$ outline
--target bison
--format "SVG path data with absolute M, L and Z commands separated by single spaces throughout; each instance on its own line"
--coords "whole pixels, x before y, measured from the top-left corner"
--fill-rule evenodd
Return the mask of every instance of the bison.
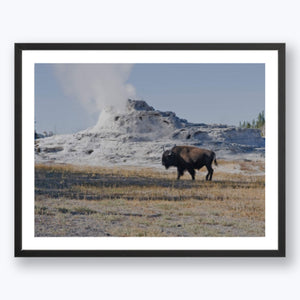
M 174 146 L 171 150 L 167 150 L 163 152 L 162 159 L 162 166 L 163 164 L 167 170 L 171 166 L 177 167 L 177 179 L 178 181 L 183 174 L 186 169 L 189 172 L 193 181 L 195 178 L 195 169 L 199 170 L 205 165 L 209 173 L 206 176 L 206 180 L 212 180 L 212 176 L 214 171 L 211 165 L 214 160 L 215 165 L 217 165 L 216 154 L 212 151 L 191 146 Z

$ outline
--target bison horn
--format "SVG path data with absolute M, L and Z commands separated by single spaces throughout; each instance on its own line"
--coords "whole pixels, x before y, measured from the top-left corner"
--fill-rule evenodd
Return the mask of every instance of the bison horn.
M 164 146 L 162 147 L 164 152 L 165 152 L 165 147 Z

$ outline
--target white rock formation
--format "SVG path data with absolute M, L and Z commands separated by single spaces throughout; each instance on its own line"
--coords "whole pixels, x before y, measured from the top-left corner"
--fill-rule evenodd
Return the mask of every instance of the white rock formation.
M 219 158 L 260 160 L 264 158 L 265 141 L 258 129 L 239 128 L 234 126 L 220 125 L 196 124 L 190 123 L 186 120 L 178 118 L 174 112 L 163 112 L 155 110 L 144 101 L 128 100 L 126 113 L 117 113 L 111 108 L 103 109 L 97 124 L 93 127 L 74 134 L 62 135 L 57 135 L 36 140 L 35 159 L 37 163 L 45 163 L 49 162 L 94 165 L 102 166 L 115 164 L 120 165 L 160 166 L 163 147 L 170 148 L 175 145 L 193 145 L 214 150 Z

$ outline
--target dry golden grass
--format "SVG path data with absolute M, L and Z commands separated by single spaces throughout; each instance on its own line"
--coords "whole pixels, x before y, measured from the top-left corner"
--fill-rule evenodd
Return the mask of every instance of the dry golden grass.
M 168 170 L 160 169 L 125 167 L 89 167 L 65 165 L 36 165 L 35 236 L 214 236 L 265 236 L 265 207 L 264 202 L 265 188 L 265 180 L 263 175 L 256 175 L 258 171 L 262 172 L 264 168 L 263 162 L 237 162 L 219 161 L 220 168 L 215 168 L 213 181 L 209 182 L 204 181 L 206 172 L 197 172 L 196 180 L 192 181 L 189 174 L 185 174 L 180 181 L 176 181 L 176 168 Z M 226 167 L 241 170 L 240 173 L 226 173 Z

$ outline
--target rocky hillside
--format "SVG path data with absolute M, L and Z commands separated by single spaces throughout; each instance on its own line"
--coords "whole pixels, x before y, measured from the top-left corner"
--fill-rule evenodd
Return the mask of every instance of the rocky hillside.
M 234 126 L 206 124 L 201 123 L 195 124 L 179 118 L 174 112 L 163 112 L 156 110 L 144 101 L 128 100 L 126 112 L 117 114 L 113 109 L 108 108 L 103 110 L 96 125 L 92 127 L 74 134 L 58 135 L 36 140 L 35 157 L 37 163 L 53 162 L 92 165 L 111 165 L 115 164 L 130 165 L 157 166 L 161 164 L 161 156 L 164 148 L 170 148 L 175 145 L 193 145 L 214 150 L 218 158 L 243 159 L 257 160 L 264 159 L 265 140 L 261 136 L 260 130 L 254 129 L 239 128 Z

